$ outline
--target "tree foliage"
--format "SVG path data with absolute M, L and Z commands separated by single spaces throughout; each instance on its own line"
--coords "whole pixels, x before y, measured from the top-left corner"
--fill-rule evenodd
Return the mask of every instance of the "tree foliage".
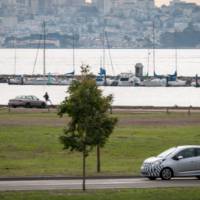
M 61 116 L 65 113 L 67 113 L 71 119 L 67 127 L 64 132 L 65 132 L 64 136 L 61 136 L 61 140 L 64 144 L 66 149 L 68 149 L 71 151 L 78 151 L 83 152 L 84 147 L 87 153 L 95 146 L 99 145 L 103 147 L 112 132 L 117 121 L 117 119 L 109 116 L 108 110 L 110 109 L 113 97 L 111 95 L 104 97 L 101 90 L 97 86 L 94 80 L 90 74 L 85 74 L 84 72 L 82 79 L 78 81 L 74 81 L 67 91 L 69 95 L 62 103 L 59 108 L 59 115 Z
M 94 79 L 92 75 L 88 73 L 88 67 L 82 69 L 82 74 L 81 79 L 73 82 L 69 87 L 68 91 L 68 95 L 59 107 L 58 115 L 63 116 L 66 112 L 70 118 L 70 120 L 65 130 L 64 131 L 64 135 L 60 137 L 61 142 L 64 144 L 64 148 L 72 151 L 76 151 L 83 152 L 83 156 L 87 157 L 90 151 L 96 146 L 103 147 L 108 139 L 113 130 L 116 123 L 117 123 L 117 119 L 110 116 L 108 111 L 111 107 L 112 102 L 113 98 L 112 95 L 107 96 L 103 96 L 101 89 L 98 88 Z

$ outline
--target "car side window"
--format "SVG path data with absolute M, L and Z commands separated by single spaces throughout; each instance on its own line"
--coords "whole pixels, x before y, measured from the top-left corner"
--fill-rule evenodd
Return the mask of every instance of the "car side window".
M 33 96 L 32 97 L 33 100 L 37 100 L 37 97 Z
M 199 156 L 200 158 L 200 148 L 196 148 L 195 151 L 196 149 L 196 156 Z
M 186 149 L 182 151 L 177 154 L 177 157 L 182 156 L 184 158 L 196 157 L 195 156 L 195 149 L 193 148 L 189 148 L 191 149 Z

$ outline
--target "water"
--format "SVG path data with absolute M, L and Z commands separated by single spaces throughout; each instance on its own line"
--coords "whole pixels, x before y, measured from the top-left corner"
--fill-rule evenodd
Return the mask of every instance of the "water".
M 124 106 L 191 106 L 200 106 L 200 88 L 195 88 L 191 87 L 187 88 L 145 88 L 141 87 L 137 88 L 131 87 L 102 87 L 105 95 L 113 94 L 114 98 L 113 105 Z M 152 51 L 149 56 L 149 71 L 147 66 L 148 60 L 148 50 L 111 50 L 110 53 L 112 58 L 113 68 L 109 57 L 109 53 L 106 49 L 106 67 L 108 74 L 115 75 L 121 72 L 134 72 L 134 67 L 136 63 L 140 62 L 144 64 L 144 73 L 148 72 L 153 75 L 153 66 Z M 11 49 L 0 49 L 0 74 L 13 74 L 15 70 L 17 74 L 32 74 L 37 51 L 33 49 L 31 50 L 24 49 L 16 50 L 16 69 L 15 68 L 15 50 Z M 0 84 L 0 104 L 7 104 L 9 99 L 19 95 L 35 95 L 41 99 L 46 91 L 48 92 L 53 103 L 58 104 L 66 97 L 67 86 L 10 86 L 6 84 Z M 68 50 L 64 49 L 60 50 L 47 50 L 47 57 L 46 61 L 47 65 L 46 73 L 61 74 L 73 71 L 72 62 L 72 50 Z M 195 74 L 200 74 L 200 49 L 196 50 L 178 50 L 178 74 L 185 76 L 195 76 Z M 102 55 L 102 50 L 86 50 L 80 49 L 75 51 L 76 63 L 76 74 L 80 74 L 80 66 L 83 64 L 89 64 L 91 67 L 91 71 L 95 74 L 99 73 L 100 59 Z M 156 70 L 157 74 L 172 74 L 175 70 L 175 50 L 156 50 Z M 34 72 L 36 74 L 41 74 L 43 70 L 42 50 L 40 50 Z
M 114 98 L 113 105 L 118 106 L 176 106 L 174 105 L 183 106 L 191 106 L 189 105 L 200 107 L 200 88 L 187 88 L 189 87 L 181 88 L 155 88 L 133 87 L 102 87 L 103 91 L 105 95 L 113 94 Z M 43 95 L 44 95 L 46 91 L 48 92 L 53 104 L 58 104 L 63 101 L 66 95 L 67 87 L 65 86 L 10 86 L 6 84 L 0 84 L 0 89 L 1 95 L 0 100 L 0 104 L 6 105 L 9 99 L 19 95 L 35 95 L 41 99 L 43 99 Z
M 16 70 L 15 69 L 15 49 L 0 49 L 0 74 L 12 74 L 16 71 L 16 74 L 31 74 L 34 72 L 36 74 L 43 74 L 43 53 L 41 48 L 39 51 L 37 62 L 35 66 L 35 70 L 33 70 L 36 57 L 37 51 L 36 49 L 16 49 Z M 147 73 L 148 69 L 147 65 L 148 61 L 148 50 L 144 49 L 138 50 L 129 50 L 115 49 L 110 51 L 110 55 L 108 50 L 106 50 L 105 62 L 105 66 L 108 74 L 113 75 L 117 74 L 121 72 L 134 72 L 134 68 L 135 64 L 139 62 L 143 63 L 144 67 L 144 73 Z M 72 61 L 73 55 L 73 51 L 69 49 L 48 49 L 46 53 L 46 72 L 48 73 L 61 74 L 73 71 Z M 200 74 L 200 49 L 196 50 L 182 50 L 177 50 L 178 58 L 177 56 L 178 66 L 178 74 L 186 76 L 195 76 L 195 74 Z M 102 50 L 86 49 L 88 50 L 79 49 L 75 51 L 75 68 L 76 74 L 80 74 L 80 66 L 83 64 L 89 64 L 91 67 L 91 71 L 95 74 L 97 74 L 99 70 L 100 62 L 102 55 Z M 156 58 L 156 70 L 157 74 L 173 74 L 175 70 L 175 50 L 171 49 L 167 50 L 155 50 Z M 150 50 L 149 61 L 149 74 L 153 74 L 153 54 Z M 112 58 L 113 67 L 112 68 L 110 56 Z

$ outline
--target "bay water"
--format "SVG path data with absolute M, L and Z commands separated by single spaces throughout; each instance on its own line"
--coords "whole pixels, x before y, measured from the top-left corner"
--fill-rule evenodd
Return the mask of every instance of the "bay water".
M 155 88 L 133 87 L 102 87 L 105 95 L 113 94 L 114 98 L 113 104 L 119 106 L 191 106 L 200 106 L 200 88 L 187 87 L 175 88 Z M 176 68 L 176 60 L 177 60 L 178 76 L 195 76 L 196 74 L 200 74 L 200 49 L 177 49 L 177 59 L 175 57 L 175 49 L 155 49 L 156 61 L 156 73 L 159 74 L 165 75 L 174 73 Z M 43 54 L 42 49 L 0 49 L 0 74 L 43 74 Z M 134 50 L 136 49 L 115 49 L 113 50 L 106 50 L 105 62 L 105 66 L 108 75 L 116 75 L 122 72 L 134 72 L 134 67 L 136 63 L 142 63 L 144 66 L 144 75 L 148 72 L 151 76 L 153 73 L 153 54 L 152 50 L 144 49 Z M 0 84 L 0 104 L 7 104 L 9 99 L 19 95 L 34 95 L 42 99 L 45 92 L 48 92 L 53 103 L 58 104 L 66 97 L 67 86 L 28 86 Z M 73 49 L 48 49 L 46 52 L 46 72 L 54 74 L 65 74 L 73 71 Z M 80 65 L 89 65 L 92 73 L 98 74 L 100 65 L 102 61 L 103 50 L 99 49 L 75 49 L 75 73 L 80 75 Z

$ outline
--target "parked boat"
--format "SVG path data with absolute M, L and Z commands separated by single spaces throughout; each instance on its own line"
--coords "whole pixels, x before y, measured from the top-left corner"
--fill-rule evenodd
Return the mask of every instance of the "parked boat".
M 16 77 L 8 78 L 8 84 L 11 85 L 22 85 L 23 83 L 23 77 L 21 76 L 14 76 Z
M 106 84 L 106 70 L 102 67 L 100 67 L 100 72 L 99 72 L 97 77 L 96 78 L 96 82 L 97 86 L 105 86 Z
M 185 87 L 187 85 L 186 81 L 178 79 L 174 81 L 169 81 L 167 82 L 167 86 L 172 87 Z
M 47 85 L 48 83 L 48 78 L 46 77 L 24 77 L 23 82 L 24 85 Z
M 177 69 L 174 74 L 170 75 L 168 75 L 167 80 L 167 86 L 170 87 L 183 87 L 187 85 L 187 82 L 183 80 L 178 79 L 177 76 Z
M 167 78 L 161 78 L 163 79 L 159 78 L 152 78 L 150 79 L 144 80 L 141 85 L 145 87 L 165 87 L 167 82 L 166 79 Z
M 43 25 L 43 76 L 39 77 L 25 77 L 23 81 L 23 84 L 26 85 L 47 85 L 48 83 L 48 77 L 46 77 L 46 24 L 44 20 Z M 37 55 L 36 58 L 37 60 Z M 36 62 L 35 63 L 36 65 Z
M 117 82 L 117 86 L 139 86 L 141 83 L 140 79 L 137 77 L 132 73 L 122 73 L 118 75 L 116 81 Z
M 198 75 L 197 76 L 196 74 L 195 79 L 192 80 L 191 85 L 191 86 L 196 87 L 200 87 L 200 81 Z
M 117 86 L 118 84 L 117 77 L 113 76 L 114 77 L 110 77 L 108 78 L 107 76 L 106 81 L 106 85 L 109 86 Z

